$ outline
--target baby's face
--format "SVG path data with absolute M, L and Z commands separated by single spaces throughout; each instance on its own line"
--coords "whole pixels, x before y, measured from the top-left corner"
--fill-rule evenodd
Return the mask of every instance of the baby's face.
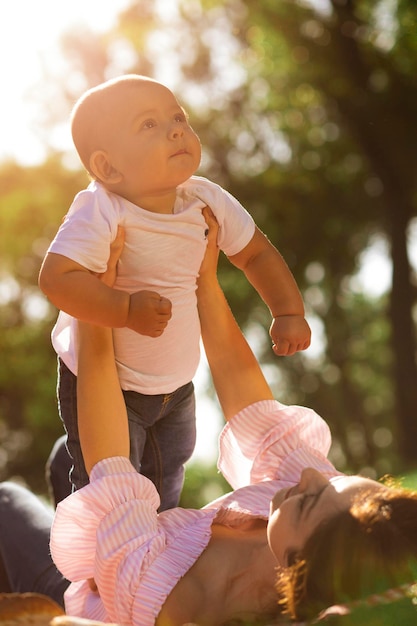
M 177 186 L 189 178 L 199 167 L 201 156 L 201 145 L 199 139 L 189 124 L 185 113 L 173 94 L 169 89 L 159 83 L 144 79 L 121 86 L 116 107 L 112 107 L 113 111 L 107 122 L 106 150 L 113 168 L 119 172 L 121 179 L 117 189 L 112 190 L 143 208 L 150 210 L 158 210 L 159 199 L 172 196 Z

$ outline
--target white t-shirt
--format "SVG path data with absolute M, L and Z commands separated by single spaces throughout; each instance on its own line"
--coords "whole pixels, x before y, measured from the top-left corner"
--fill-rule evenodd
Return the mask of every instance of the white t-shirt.
M 99 183 L 93 182 L 76 196 L 64 221 L 50 246 L 48 251 L 65 256 L 94 272 L 101 273 L 105 271 L 109 254 L 109 246 L 116 236 L 118 224 L 125 227 L 125 244 L 120 260 L 115 288 L 131 293 L 143 290 L 153 290 L 172 301 L 172 316 L 163 334 L 158 339 L 145 336 L 127 328 L 118 328 L 113 331 L 117 366 L 122 389 L 152 395 L 172 392 L 192 379 L 198 366 L 200 329 L 196 297 L 196 282 L 206 246 L 205 232 L 207 227 L 201 209 L 207 204 L 213 211 L 219 223 L 218 245 L 228 257 L 234 255 L 243 249 L 253 237 L 255 226 L 253 219 L 237 200 L 219 186 L 204 178 L 194 176 L 178 187 L 173 214 L 158 214 L 143 209 L 121 197 L 110 193 Z M 72 372 L 77 374 L 77 336 L 75 319 L 61 311 L 52 332 L 52 343 L 57 353 Z

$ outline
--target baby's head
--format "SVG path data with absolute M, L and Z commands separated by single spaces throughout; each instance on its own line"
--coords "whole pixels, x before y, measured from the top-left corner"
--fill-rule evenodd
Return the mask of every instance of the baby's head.
M 200 165 L 201 147 L 197 136 L 189 125 L 186 114 L 171 91 L 160 83 L 148 77 L 132 74 L 112 79 L 89 90 L 80 98 L 74 107 L 71 117 L 72 137 L 81 161 L 91 177 L 101 182 L 112 191 L 125 197 L 135 203 L 142 196 L 174 189 L 192 175 Z

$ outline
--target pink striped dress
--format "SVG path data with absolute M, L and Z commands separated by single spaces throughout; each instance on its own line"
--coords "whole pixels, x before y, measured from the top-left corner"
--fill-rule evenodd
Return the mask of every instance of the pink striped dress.
M 234 416 L 225 426 L 220 436 L 219 468 L 234 490 L 199 510 L 177 508 L 158 514 L 159 497 L 153 483 L 136 472 L 127 458 L 115 457 L 100 461 L 91 471 L 90 484 L 65 499 L 58 506 L 51 534 L 51 552 L 58 569 L 72 582 L 65 595 L 66 612 L 70 615 L 103 621 L 139 626 L 153 626 L 167 597 L 178 581 L 192 566 L 210 541 L 212 521 L 230 526 L 237 526 L 250 517 L 268 519 L 270 501 L 277 490 L 291 486 L 298 482 L 301 470 L 312 466 L 330 478 L 339 474 L 326 458 L 331 444 L 330 432 L 325 422 L 313 410 L 297 406 L 286 406 L 270 400 L 255 403 Z M 95 578 L 100 593 L 90 592 L 87 578 Z

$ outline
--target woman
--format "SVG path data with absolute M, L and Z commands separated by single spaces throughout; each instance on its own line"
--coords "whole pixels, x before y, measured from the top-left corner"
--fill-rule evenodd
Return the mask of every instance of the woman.
M 216 226 L 209 214 L 209 245 L 199 281 L 198 298 L 204 344 L 218 395 L 227 423 L 221 435 L 219 467 L 235 490 L 199 510 L 172 509 L 157 515 L 159 499 L 154 486 L 130 466 L 126 412 L 114 364 L 111 334 L 104 328 L 81 328 L 80 365 L 78 380 L 80 437 L 91 483 L 59 504 L 51 533 L 51 550 L 56 565 L 72 583 L 65 594 L 66 612 L 84 617 L 127 624 L 172 626 L 193 622 L 203 626 L 222 624 L 231 620 L 267 622 L 284 611 L 293 619 L 308 619 L 332 604 L 366 598 L 370 593 L 379 592 L 382 599 L 392 587 L 404 595 L 415 578 L 417 522 L 417 495 L 356 476 L 346 477 L 336 471 L 326 457 L 331 441 L 327 426 L 315 412 L 301 407 L 287 407 L 274 401 L 269 386 L 230 312 L 216 278 Z M 392 549 L 386 551 L 386 536 Z

